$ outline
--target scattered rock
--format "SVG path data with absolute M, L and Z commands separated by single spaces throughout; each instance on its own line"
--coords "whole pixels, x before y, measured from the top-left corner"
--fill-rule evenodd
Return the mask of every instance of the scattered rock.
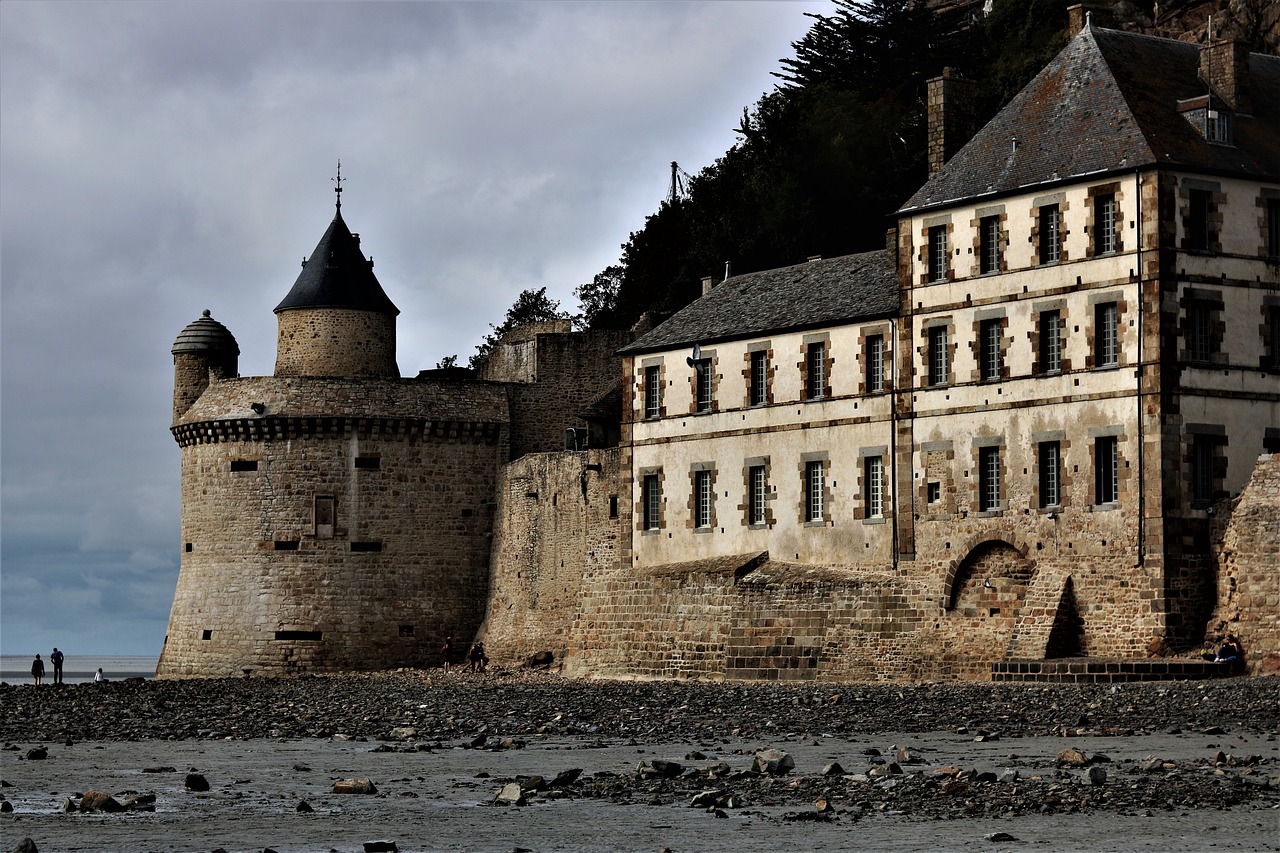
M 1095 765 L 1089 767 L 1087 775 L 1091 784 L 1095 786 L 1101 786 L 1105 784 L 1108 776 L 1107 771 L 1101 766 Z
M 984 836 L 985 840 L 996 842 L 1011 842 L 1019 840 L 1012 835 L 1006 832 L 996 832 Z
M 1060 751 L 1057 756 L 1056 762 L 1058 767 L 1070 767 L 1079 768 L 1088 765 L 1089 761 L 1086 755 L 1080 750 L 1073 747 L 1069 747 Z
M 340 780 L 334 783 L 331 793 L 338 794 L 377 794 L 377 788 L 368 777 L 354 777 Z
M 583 771 L 580 767 L 559 772 L 550 783 L 550 787 L 555 788 L 559 788 L 568 787 L 578 780 Z
M 298 813 L 313 813 L 314 809 L 307 800 L 300 800 L 295 807 L 295 811 Z
M 184 781 L 184 788 L 190 791 L 197 792 L 206 792 L 210 790 L 210 785 L 205 776 L 199 773 L 192 772 L 186 775 Z
M 493 803 L 497 805 L 507 805 L 522 806 L 527 805 L 527 800 L 524 791 L 518 783 L 511 783 L 506 785 L 496 793 Z
M 95 812 L 116 813 L 124 811 L 123 805 L 107 793 L 90 790 L 85 792 L 79 803 L 79 810 L 83 812 Z
M 145 774 L 149 774 L 172 773 L 177 772 L 175 767 L 169 766 L 158 766 L 154 767 L 150 767 L 144 768 L 140 771 Z
M 398 847 L 395 841 L 371 841 L 363 843 L 363 850 L 367 853 L 398 853 Z
M 845 775 L 845 769 L 837 762 L 831 762 L 823 767 L 820 773 L 824 777 Z
M 48 758 L 48 750 L 42 747 L 37 747 L 28 750 L 25 755 L 27 760 L 44 760 Z
M 29 837 L 23 837 L 13 849 L 13 853 L 38 853 L 38 849 L 36 843 Z
M 752 769 L 755 772 L 776 776 L 785 775 L 795 768 L 794 760 L 790 754 L 774 748 L 768 748 L 755 753 Z

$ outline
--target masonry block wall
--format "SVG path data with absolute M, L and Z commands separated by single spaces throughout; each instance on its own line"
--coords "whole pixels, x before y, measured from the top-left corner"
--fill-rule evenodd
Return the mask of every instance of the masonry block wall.
M 509 405 L 512 421 L 512 458 L 517 459 L 524 454 L 564 449 L 564 432 L 571 428 L 584 429 L 587 425 L 580 414 L 592 400 L 619 383 L 619 361 L 614 354 L 634 336 L 630 332 L 592 331 L 584 332 L 539 334 L 531 343 L 511 346 L 512 352 L 532 348 L 532 378 L 523 382 L 514 382 L 508 386 L 510 393 Z M 515 358 L 507 346 L 499 348 L 503 359 Z
M 276 376 L 395 377 L 400 375 L 395 359 L 396 343 L 396 317 L 390 314 L 349 309 L 323 308 L 312 310 L 291 310 L 278 313 L 278 340 L 275 372 Z
M 239 676 L 243 670 L 275 675 L 436 664 L 443 636 L 472 637 L 483 618 L 488 589 L 489 544 L 499 472 L 508 451 L 502 422 L 458 417 L 466 412 L 503 414 L 503 394 L 482 385 L 389 380 L 385 382 L 261 377 L 215 383 L 173 431 L 182 447 L 182 540 L 180 572 L 166 640 L 156 674 L 162 677 Z M 264 415 L 253 416 L 250 402 L 263 406 Z
M 584 596 L 601 574 L 613 571 L 618 563 L 618 449 L 529 454 L 505 467 L 499 479 L 486 617 L 478 635 L 495 661 L 520 662 L 548 652 L 562 661 Z
M 1215 643 L 1228 632 L 1236 633 L 1245 649 L 1248 671 L 1253 674 L 1280 673 L 1280 513 L 1280 453 L 1261 456 L 1252 478 L 1240 495 L 1229 503 L 1223 502 L 1225 523 L 1215 526 L 1214 549 L 1217 559 L 1217 605 L 1207 627 L 1206 640 Z

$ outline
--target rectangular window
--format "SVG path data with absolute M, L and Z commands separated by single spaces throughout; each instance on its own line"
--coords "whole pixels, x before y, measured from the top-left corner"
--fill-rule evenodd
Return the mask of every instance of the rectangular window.
M 820 399 L 825 396 L 826 369 L 825 358 L 826 346 L 824 342 L 816 342 L 808 345 L 806 358 L 807 376 L 807 399 Z
M 301 641 L 321 641 L 323 635 L 321 631 L 287 630 L 274 631 L 274 640 Z
M 941 483 L 938 481 L 932 481 L 927 483 L 926 494 L 928 504 L 935 504 L 941 501 Z
M 379 541 L 352 541 L 350 544 L 350 551 L 365 553 L 381 552 L 383 544 Z
M 1274 370 L 1280 370 L 1280 306 L 1268 306 L 1267 315 L 1267 328 L 1269 337 L 1270 353 L 1270 368 Z
M 1211 221 L 1212 192 L 1208 190 L 1192 189 L 1189 192 L 1189 203 L 1188 212 L 1185 222 L 1187 249 L 1193 251 L 1209 251 L 1213 240 Z
M 999 221 L 999 216 L 989 216 L 981 219 L 979 227 L 979 248 L 980 274 L 986 274 L 998 272 L 1000 268 Z
M 704 413 L 712 411 L 713 395 L 712 372 L 712 364 L 710 359 L 702 359 L 694 362 L 696 391 L 696 408 L 698 412 Z
M 1054 373 L 1061 371 L 1062 363 L 1061 316 L 1058 309 L 1040 312 L 1039 334 L 1040 368 L 1041 373 Z
M 866 338 L 866 389 L 868 393 L 884 392 L 884 335 L 871 335 Z
M 1095 358 L 1094 363 L 1095 367 L 1118 366 L 1118 309 L 1116 303 L 1102 303 L 1095 306 Z
M 764 466 L 753 466 L 749 468 L 748 481 L 749 494 L 748 523 L 753 526 L 764 525 L 766 521 L 766 479 Z
M 1000 319 L 987 319 L 980 322 L 980 376 L 983 381 L 994 381 L 1001 379 L 1002 361 L 1001 345 L 1002 341 L 1002 324 Z
M 881 457 L 867 457 L 864 461 L 864 495 L 866 514 L 866 518 L 883 518 L 883 461 Z
M 323 538 L 333 537 L 336 512 L 336 498 L 331 496 L 315 496 L 314 501 L 314 532 L 316 536 Z
M 997 511 L 1000 506 L 1000 449 L 997 445 L 979 448 L 979 509 L 984 512 Z
M 258 470 L 258 460 L 231 460 L 229 469 L 233 472 L 253 472 Z
M 1039 208 L 1039 242 L 1038 251 L 1040 264 L 1057 263 L 1060 259 L 1061 237 L 1060 232 L 1061 218 L 1060 209 L 1057 204 L 1043 206 Z
M 767 350 L 751 352 L 750 383 L 750 406 L 761 406 L 767 404 L 767 382 L 768 360 Z
M 1038 450 L 1039 478 L 1039 508 L 1055 507 L 1061 505 L 1061 451 L 1060 442 L 1056 441 L 1040 442 Z
M 1266 235 L 1267 257 L 1271 259 L 1280 259 L 1280 199 L 1270 197 L 1267 201 L 1266 214 Z
M 359 456 L 354 458 L 354 466 L 356 469 L 375 470 L 380 470 L 380 457 L 372 456 Z
M 655 474 L 644 475 L 642 483 L 642 496 L 644 515 L 644 530 L 658 530 L 660 525 L 661 494 L 659 476 Z
M 1214 443 L 1210 436 L 1193 436 L 1192 453 L 1192 499 L 1194 504 L 1202 506 L 1210 504 L 1213 499 L 1213 477 Z
M 709 528 L 711 524 L 711 507 L 712 503 L 711 472 L 707 470 L 700 470 L 695 472 L 695 483 L 694 504 L 695 526 L 699 528 Z
M 1095 196 L 1094 203 L 1094 252 L 1099 255 L 1116 252 L 1116 202 L 1114 193 Z
M 806 462 L 806 522 L 819 522 L 824 520 L 824 499 L 825 477 L 824 462 L 819 460 Z
M 660 365 L 645 367 L 644 377 L 645 387 L 645 419 L 659 418 L 661 407 Z
M 1117 438 L 1113 436 L 1096 438 L 1095 447 L 1095 504 L 1100 505 L 1118 502 L 1118 459 Z
M 940 225 L 929 228 L 928 234 L 929 240 L 929 282 L 938 282 L 947 280 L 948 264 L 947 226 Z
M 1210 303 L 1201 300 L 1197 300 L 1190 303 L 1188 310 L 1187 341 L 1190 360 L 1194 362 L 1210 362 L 1213 354 L 1213 346 L 1211 334 L 1212 322 L 1212 308 Z
M 1230 144 L 1231 135 L 1230 130 L 1230 114 L 1220 110 L 1208 109 L 1206 115 L 1205 137 L 1208 141 L 1225 144 Z
M 945 385 L 948 381 L 949 368 L 947 330 L 946 326 L 935 326 L 928 330 L 929 341 L 928 352 L 928 373 L 929 385 L 934 386 Z

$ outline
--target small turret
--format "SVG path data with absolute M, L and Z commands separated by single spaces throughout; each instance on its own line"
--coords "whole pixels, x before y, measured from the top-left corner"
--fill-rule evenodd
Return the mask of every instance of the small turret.
M 175 367 L 173 421 L 177 421 L 203 393 L 210 383 L 210 375 L 233 377 L 238 374 L 239 347 L 234 337 L 226 327 L 212 318 L 210 310 L 205 309 L 201 317 L 185 327 L 177 337 L 171 350 Z
M 334 219 L 312 253 L 285 299 L 274 310 L 278 318 L 278 341 L 275 376 L 326 376 L 399 377 L 395 351 L 395 319 L 399 312 L 383 290 L 373 272 L 373 261 L 363 256 L 358 235 L 352 233 L 342 218 L 340 194 Z M 337 193 L 342 192 L 339 172 Z

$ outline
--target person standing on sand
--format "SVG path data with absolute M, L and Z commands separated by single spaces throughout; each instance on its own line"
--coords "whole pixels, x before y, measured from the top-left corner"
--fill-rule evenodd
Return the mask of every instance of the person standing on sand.
M 53 670 L 54 684 L 63 684 L 63 670 L 64 654 L 55 646 L 49 660 L 53 663 Z
M 443 665 L 443 670 L 447 675 L 450 671 L 453 640 L 452 635 L 448 635 L 446 638 L 442 647 Z
M 40 686 L 45 672 L 45 666 L 39 654 L 37 653 L 31 665 L 31 672 L 36 686 Z

